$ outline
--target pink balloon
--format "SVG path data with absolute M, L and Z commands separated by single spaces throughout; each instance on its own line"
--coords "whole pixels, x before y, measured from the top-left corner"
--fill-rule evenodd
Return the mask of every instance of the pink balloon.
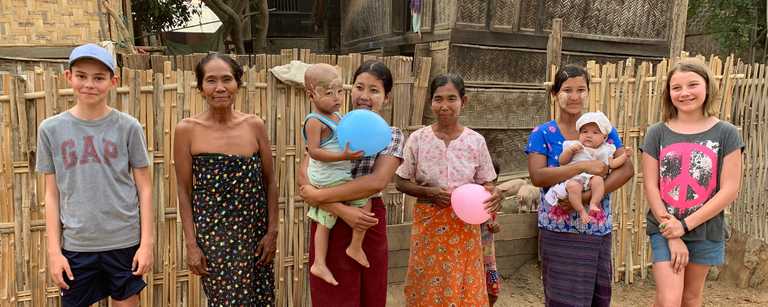
M 485 200 L 492 195 L 482 186 L 477 184 L 465 184 L 455 189 L 454 189 L 451 195 L 451 204 L 455 213 L 460 219 L 469 224 L 481 224 L 489 219 L 490 216 L 485 209 L 483 204 Z

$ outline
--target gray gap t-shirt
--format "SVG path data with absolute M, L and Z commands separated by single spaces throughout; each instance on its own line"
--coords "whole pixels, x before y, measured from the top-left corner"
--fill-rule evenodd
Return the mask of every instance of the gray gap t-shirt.
M 62 225 L 62 248 L 69 251 L 88 252 L 113 250 L 137 245 L 140 240 L 139 204 L 137 189 L 130 169 L 148 167 L 150 162 L 141 125 L 135 118 L 116 110 L 111 110 L 104 118 L 93 121 L 80 120 L 67 111 L 44 120 L 39 127 L 36 164 L 36 171 L 43 173 L 54 173 L 59 192 L 60 221 Z
M 680 220 L 690 215 L 705 205 L 707 201 L 719 191 L 722 166 L 724 157 L 735 150 L 745 147 L 741 136 L 736 127 L 724 121 L 720 121 L 711 128 L 704 132 L 693 134 L 680 134 L 671 130 L 663 123 L 658 123 L 648 128 L 644 143 L 641 150 L 659 161 L 659 186 L 661 198 L 668 212 Z M 724 224 L 724 212 L 720 213 L 682 237 L 685 241 L 708 240 L 723 241 L 726 236 Z M 659 233 L 658 222 L 649 209 L 647 216 L 647 235 Z

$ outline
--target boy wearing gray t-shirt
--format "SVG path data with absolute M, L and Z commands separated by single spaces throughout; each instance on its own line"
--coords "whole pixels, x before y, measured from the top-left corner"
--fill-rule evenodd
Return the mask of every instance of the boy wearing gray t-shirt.
M 48 261 L 50 274 L 55 284 L 62 289 L 62 306 L 87 306 L 111 296 L 113 306 L 138 306 L 138 294 L 146 285 L 141 276 L 152 268 L 154 243 L 151 184 L 149 174 L 150 165 L 142 128 L 139 122 L 132 117 L 106 106 L 108 92 L 117 84 L 113 57 L 104 49 L 92 43 L 74 49 L 69 59 L 69 69 L 64 73 L 75 94 L 76 104 L 73 108 L 44 120 L 39 127 L 36 164 L 36 170 L 45 176 L 46 229 L 48 241 Z

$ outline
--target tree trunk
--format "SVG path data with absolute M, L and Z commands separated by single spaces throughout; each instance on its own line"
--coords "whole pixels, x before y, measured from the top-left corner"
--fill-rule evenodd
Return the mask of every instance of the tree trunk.
M 265 52 L 267 45 L 267 37 L 269 21 L 268 2 L 267 0 L 259 0 L 256 4 L 256 9 L 255 14 L 250 17 L 253 18 L 258 18 L 258 22 L 257 26 L 253 30 L 252 42 L 253 46 L 253 52 L 258 53 Z
M 766 23 L 764 29 L 765 29 L 765 33 L 763 50 L 763 54 L 762 63 L 765 63 L 768 58 L 768 0 L 766 0 L 765 4 L 766 6 Z
M 221 27 L 215 32 L 218 39 L 218 41 L 215 47 L 217 51 L 221 53 L 227 53 L 226 46 L 227 48 L 226 43 L 225 41 L 227 36 L 230 32 L 229 28 L 229 24 L 223 23 Z
M 242 28 L 243 28 L 244 20 L 243 11 L 249 2 L 246 0 L 230 0 L 225 2 L 224 0 L 202 0 L 219 18 L 223 25 L 218 33 L 221 33 L 221 39 L 225 41 L 226 35 L 229 35 L 235 47 L 235 53 L 240 54 L 245 54 L 243 33 Z
M 230 27 L 230 38 L 231 38 L 235 48 L 235 53 L 240 55 L 245 54 L 244 41 L 242 33 L 242 27 L 236 26 L 237 25 Z

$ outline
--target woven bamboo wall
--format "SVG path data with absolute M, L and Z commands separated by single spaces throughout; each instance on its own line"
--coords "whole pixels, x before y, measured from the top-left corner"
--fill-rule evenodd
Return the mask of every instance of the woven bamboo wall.
M 391 33 L 391 23 L 392 5 L 391 1 L 361 0 L 341 0 L 341 7 L 348 8 L 343 10 L 341 15 L 342 21 L 342 28 L 341 37 L 342 41 L 346 42 L 369 38 Z
M 672 1 L 647 0 L 625 1 L 600 0 L 590 1 L 568 0 L 548 0 L 544 1 L 528 0 L 473 0 L 469 1 L 461 1 L 457 24 L 481 29 L 490 27 L 491 31 L 537 31 L 547 29 L 553 18 L 563 18 L 564 31 L 574 34 L 593 35 L 619 40 L 634 39 L 666 40 L 670 25 L 669 11 L 672 6 Z
M 0 225 L 0 302 L 0 306 L 59 306 L 59 292 L 48 276 L 46 261 L 46 246 L 43 203 L 44 183 L 33 171 L 36 141 L 36 129 L 42 120 L 65 110 L 74 103 L 73 94 L 60 73 L 40 70 L 26 72 L 22 76 L 0 75 Z M 173 70 L 169 61 L 154 70 L 136 70 L 122 68 L 120 85 L 110 96 L 110 106 L 139 118 L 145 130 L 149 152 L 154 162 L 151 169 L 156 219 L 155 269 L 144 277 L 149 285 L 141 294 L 142 306 L 203 306 L 205 301 L 199 278 L 190 274 L 187 267 L 180 220 L 176 204 L 175 176 L 171 151 L 175 126 L 180 119 L 203 111 L 206 106 L 195 88 L 194 72 L 187 70 Z M 307 50 L 288 50 L 279 55 L 261 55 L 242 58 L 254 63 L 253 68 L 248 67 L 244 76 L 245 83 L 235 104 L 236 109 L 261 116 L 266 121 L 272 144 L 279 190 L 279 213 L 280 227 L 275 267 L 277 306 L 307 306 L 307 225 L 305 206 L 297 196 L 295 172 L 304 150 L 301 128 L 302 120 L 310 108 L 303 89 L 285 86 L 268 72 L 268 68 L 299 60 L 311 63 L 324 62 L 340 66 L 346 89 L 351 89 L 351 75 L 364 58 L 358 54 L 339 56 L 310 54 Z M 393 125 L 402 127 L 419 126 L 422 114 L 411 110 L 422 110 L 431 62 L 429 58 L 388 57 L 383 59 L 393 73 L 395 83 L 389 107 L 384 112 Z M 389 188 L 385 200 L 392 214 L 392 223 L 403 223 L 401 198 Z M 181 63 L 196 61 L 200 56 L 192 56 Z
M 2 0 L 0 4 L 0 45 L 61 46 L 79 45 L 85 42 L 93 42 L 103 40 L 109 37 L 109 28 L 106 24 L 107 20 L 99 6 L 99 1 L 44 0 Z M 122 10 L 118 0 L 109 2 L 120 15 Z
M 546 25 L 551 25 L 552 18 L 563 18 L 563 32 L 607 36 L 624 39 L 645 39 L 666 40 L 671 27 L 671 19 L 670 12 L 675 1 L 655 0 L 642 0 L 624 1 L 602 0 L 589 1 L 571 0 L 545 0 L 543 5 L 544 19 L 539 21 Z

